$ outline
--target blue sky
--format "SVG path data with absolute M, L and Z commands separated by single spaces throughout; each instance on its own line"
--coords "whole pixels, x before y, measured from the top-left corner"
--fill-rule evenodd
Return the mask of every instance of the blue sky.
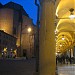
M 0 0 L 1 3 L 4 4 L 5 4 L 11 1 L 19 4 L 23 6 L 23 7 L 26 11 L 29 16 L 29 17 L 33 19 L 33 23 L 36 24 L 37 18 L 37 8 L 34 2 L 36 1 L 34 0 Z

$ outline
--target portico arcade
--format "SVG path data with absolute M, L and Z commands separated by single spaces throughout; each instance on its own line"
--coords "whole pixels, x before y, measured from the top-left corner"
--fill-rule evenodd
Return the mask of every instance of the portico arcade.
M 73 49 L 74 49 L 75 41 L 75 19 L 70 19 L 69 17 L 71 14 L 70 10 L 71 8 L 74 9 L 73 14 L 74 16 L 75 12 L 74 13 L 75 9 L 75 4 L 74 6 L 75 0 L 40 0 L 41 7 L 39 8 L 41 8 L 41 12 L 40 25 L 40 43 L 39 58 L 39 75 L 55 75 L 56 66 L 55 53 L 59 51 L 63 53 L 64 52 L 72 48 Z M 59 48 L 60 44 L 64 45 L 63 46 Z M 62 39 L 63 35 L 65 39 L 63 41 Z M 56 31 L 56 34 L 53 32 Z M 55 40 L 56 38 L 56 42 Z

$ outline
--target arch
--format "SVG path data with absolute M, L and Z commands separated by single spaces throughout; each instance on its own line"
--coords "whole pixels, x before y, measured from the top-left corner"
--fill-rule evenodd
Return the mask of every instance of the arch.
M 57 5 L 56 8 L 56 14 L 60 14 L 58 15 L 61 16 L 67 12 L 69 12 L 70 7 L 71 8 L 74 8 L 75 7 L 74 4 L 75 0 L 67 1 L 69 0 L 57 0 L 57 3 L 60 3 L 55 5 Z M 61 15 L 61 13 L 62 13 L 62 14 Z
M 75 28 L 75 20 L 65 19 L 61 20 L 59 20 L 59 21 L 56 28 L 57 30 L 60 26 L 60 28 L 63 26 L 69 28 L 67 26 Z M 72 28 L 71 30 L 73 30 Z

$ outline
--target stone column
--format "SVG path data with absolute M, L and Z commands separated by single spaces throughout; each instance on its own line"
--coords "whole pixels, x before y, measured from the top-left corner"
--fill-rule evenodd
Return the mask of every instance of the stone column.
M 55 53 L 55 36 L 54 31 L 55 25 L 54 27 L 54 22 L 55 16 L 54 18 L 55 13 L 54 10 L 55 12 L 54 5 L 54 1 L 50 0 L 42 0 L 40 1 L 41 3 L 41 8 L 40 6 L 41 10 L 40 25 L 40 36 L 39 40 L 40 38 L 39 42 L 40 41 L 39 45 L 40 43 L 39 47 L 40 45 L 39 49 L 40 47 L 39 54 L 39 75 L 55 75 L 56 66 Z
M 73 53 L 74 61 L 74 65 L 75 63 L 75 47 L 74 45 Z

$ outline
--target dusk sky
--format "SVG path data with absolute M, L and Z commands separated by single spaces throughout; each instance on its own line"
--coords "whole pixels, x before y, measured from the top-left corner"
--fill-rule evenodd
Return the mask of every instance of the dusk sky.
M 23 6 L 23 7 L 26 11 L 29 16 L 29 17 L 33 19 L 33 23 L 36 24 L 37 16 L 37 8 L 35 4 L 35 0 L 0 0 L 0 3 L 5 4 L 11 1 L 19 4 Z

